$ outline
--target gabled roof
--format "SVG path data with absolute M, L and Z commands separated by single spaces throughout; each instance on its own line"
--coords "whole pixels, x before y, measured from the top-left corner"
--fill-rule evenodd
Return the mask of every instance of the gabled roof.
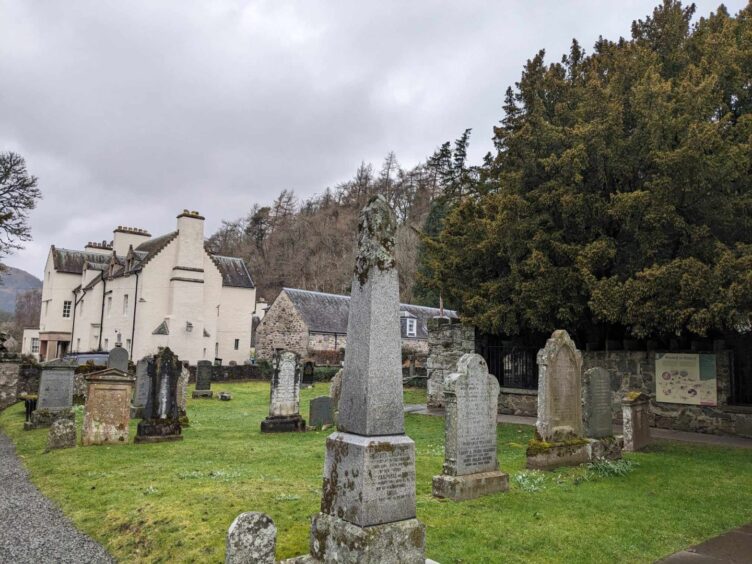
M 142 267 L 152 259 L 156 255 L 178 236 L 178 231 L 174 231 L 164 235 L 150 239 L 140 244 L 134 249 L 135 253 L 140 259 L 138 266 Z
M 248 270 L 244 262 L 241 258 L 221 256 L 209 254 L 212 260 L 220 272 L 223 280 L 223 286 L 246 288 L 254 288 L 254 283 Z
M 282 292 L 286 294 L 311 332 L 332 333 L 346 334 L 350 300 L 349 296 L 332 294 L 289 288 L 283 288 Z M 440 309 L 409 304 L 400 304 L 400 311 L 404 311 L 411 317 L 417 318 L 417 338 L 427 338 L 428 334 L 427 327 L 428 320 L 441 314 Z M 443 313 L 445 317 L 458 318 L 455 311 L 445 309 Z
M 74 274 L 82 274 L 85 262 L 94 265 L 102 265 L 106 269 L 112 255 L 111 254 L 103 254 L 58 248 L 53 245 L 51 249 L 53 260 L 53 267 L 58 272 Z

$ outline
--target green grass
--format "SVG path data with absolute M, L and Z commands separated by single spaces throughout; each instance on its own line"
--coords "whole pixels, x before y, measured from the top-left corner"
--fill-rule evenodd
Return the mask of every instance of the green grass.
M 310 517 L 319 510 L 326 431 L 262 436 L 258 426 L 267 413 L 268 383 L 215 384 L 214 389 L 232 392 L 233 401 L 188 400 L 190 423 L 183 442 L 105 447 L 81 447 L 44 454 L 46 430 L 23 432 L 23 406 L 18 404 L 0 413 L 0 427 L 11 436 L 36 485 L 59 504 L 78 527 L 102 543 L 116 558 L 130 562 L 222 562 L 227 528 L 238 513 L 259 510 L 272 516 L 278 528 L 277 557 L 282 558 L 307 553 Z M 412 415 L 406 417 L 406 433 L 417 442 L 417 517 L 427 525 L 427 556 L 445 564 L 453 562 L 648 562 L 752 520 L 752 455 L 750 451 L 662 442 L 645 452 L 627 455 L 637 465 L 625 476 L 597 477 L 597 473 L 575 468 L 546 474 L 540 492 L 525 492 L 513 479 L 510 492 L 461 503 L 436 500 L 431 495 L 431 477 L 441 471 L 443 460 L 443 418 Z M 533 433 L 530 427 L 504 425 L 499 427 L 499 454 L 501 466 L 512 478 L 523 470 L 525 445 Z M 310 398 L 327 393 L 327 384 L 303 391 L 304 417 Z M 408 402 L 416 403 L 426 396 L 424 390 L 407 390 Z

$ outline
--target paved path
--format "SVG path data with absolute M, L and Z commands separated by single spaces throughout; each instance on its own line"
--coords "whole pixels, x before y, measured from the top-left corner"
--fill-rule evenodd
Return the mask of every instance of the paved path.
M 110 563 L 114 561 L 99 544 L 77 530 L 60 509 L 49 500 L 29 481 L 27 473 L 16 455 L 14 446 L 8 437 L 0 431 L 0 562 L 18 564 L 35 563 Z
M 651 428 L 651 434 L 652 438 L 711 445 L 752 449 L 752 439 L 742 437 L 717 435 L 679 431 L 666 429 Z M 421 415 L 438 416 L 443 416 L 445 411 L 441 408 L 429 408 L 424 404 L 406 404 L 404 409 L 406 413 L 413 413 Z M 498 423 L 507 423 L 534 426 L 537 418 L 511 415 L 498 415 L 497 419 Z M 620 433 L 623 429 L 618 425 L 614 425 L 614 431 Z M 752 556 L 748 561 L 752 564 Z
M 658 562 L 669 564 L 696 564 L 727 563 L 752 563 L 752 523 L 719 536 L 693 547 L 676 553 Z

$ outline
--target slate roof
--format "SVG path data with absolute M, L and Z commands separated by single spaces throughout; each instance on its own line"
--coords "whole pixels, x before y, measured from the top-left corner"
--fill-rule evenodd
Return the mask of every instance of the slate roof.
M 58 272 L 74 274 L 82 274 L 85 263 L 91 263 L 92 265 L 101 264 L 105 267 L 110 262 L 111 254 L 102 254 L 58 248 L 54 246 L 51 247 L 54 269 Z
M 332 294 L 289 288 L 283 288 L 283 292 L 287 295 L 305 323 L 310 332 L 346 334 L 349 311 L 350 296 Z M 400 304 L 400 310 L 407 312 L 417 318 L 416 339 L 428 339 L 427 320 L 440 315 L 440 310 L 436 308 L 406 304 Z M 457 313 L 452 310 L 444 309 L 444 315 L 453 318 L 458 318 Z
M 223 280 L 223 286 L 245 288 L 255 288 L 254 283 L 250 274 L 244 262 L 241 258 L 223 256 L 210 254 L 210 256 L 220 272 Z
M 162 250 L 173 240 L 178 236 L 178 231 L 174 231 L 161 236 L 152 238 L 142 243 L 133 250 L 140 259 L 139 266 L 141 267 L 147 263 L 157 254 Z

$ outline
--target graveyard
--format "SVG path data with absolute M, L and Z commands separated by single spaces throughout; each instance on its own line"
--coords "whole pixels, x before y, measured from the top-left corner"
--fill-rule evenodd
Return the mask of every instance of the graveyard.
M 311 517 L 319 511 L 325 442 L 332 429 L 292 433 L 261 433 L 260 424 L 269 413 L 269 382 L 214 385 L 214 392 L 230 391 L 233 401 L 188 399 L 189 426 L 183 428 L 184 441 L 133 445 L 138 420 L 131 419 L 129 444 L 63 449 L 44 454 L 48 429 L 23 431 L 24 412 L 22 403 L 0 412 L 0 428 L 11 437 L 34 482 L 44 494 L 53 499 L 80 529 L 99 541 L 117 559 L 131 562 L 222 561 L 227 529 L 239 512 L 260 511 L 269 515 L 278 527 L 277 559 L 307 553 Z M 624 454 L 632 469 L 626 475 L 600 477 L 597 470 L 578 467 L 543 473 L 525 471 L 525 452 L 534 427 L 499 424 L 497 451 L 501 470 L 509 475 L 509 491 L 460 502 L 432 497 L 432 477 L 441 474 L 444 457 L 444 425 L 442 417 L 406 414 L 405 433 L 416 442 L 417 517 L 426 525 L 426 556 L 442 563 L 512 561 L 649 562 L 746 522 L 752 517 L 752 474 L 749 470 L 749 450 L 657 441 L 644 451 Z M 301 391 L 301 415 L 307 418 L 308 401 L 329 391 L 326 382 Z M 405 389 L 405 404 L 425 403 L 425 390 Z M 79 437 L 83 420 L 83 407 L 75 407 Z

